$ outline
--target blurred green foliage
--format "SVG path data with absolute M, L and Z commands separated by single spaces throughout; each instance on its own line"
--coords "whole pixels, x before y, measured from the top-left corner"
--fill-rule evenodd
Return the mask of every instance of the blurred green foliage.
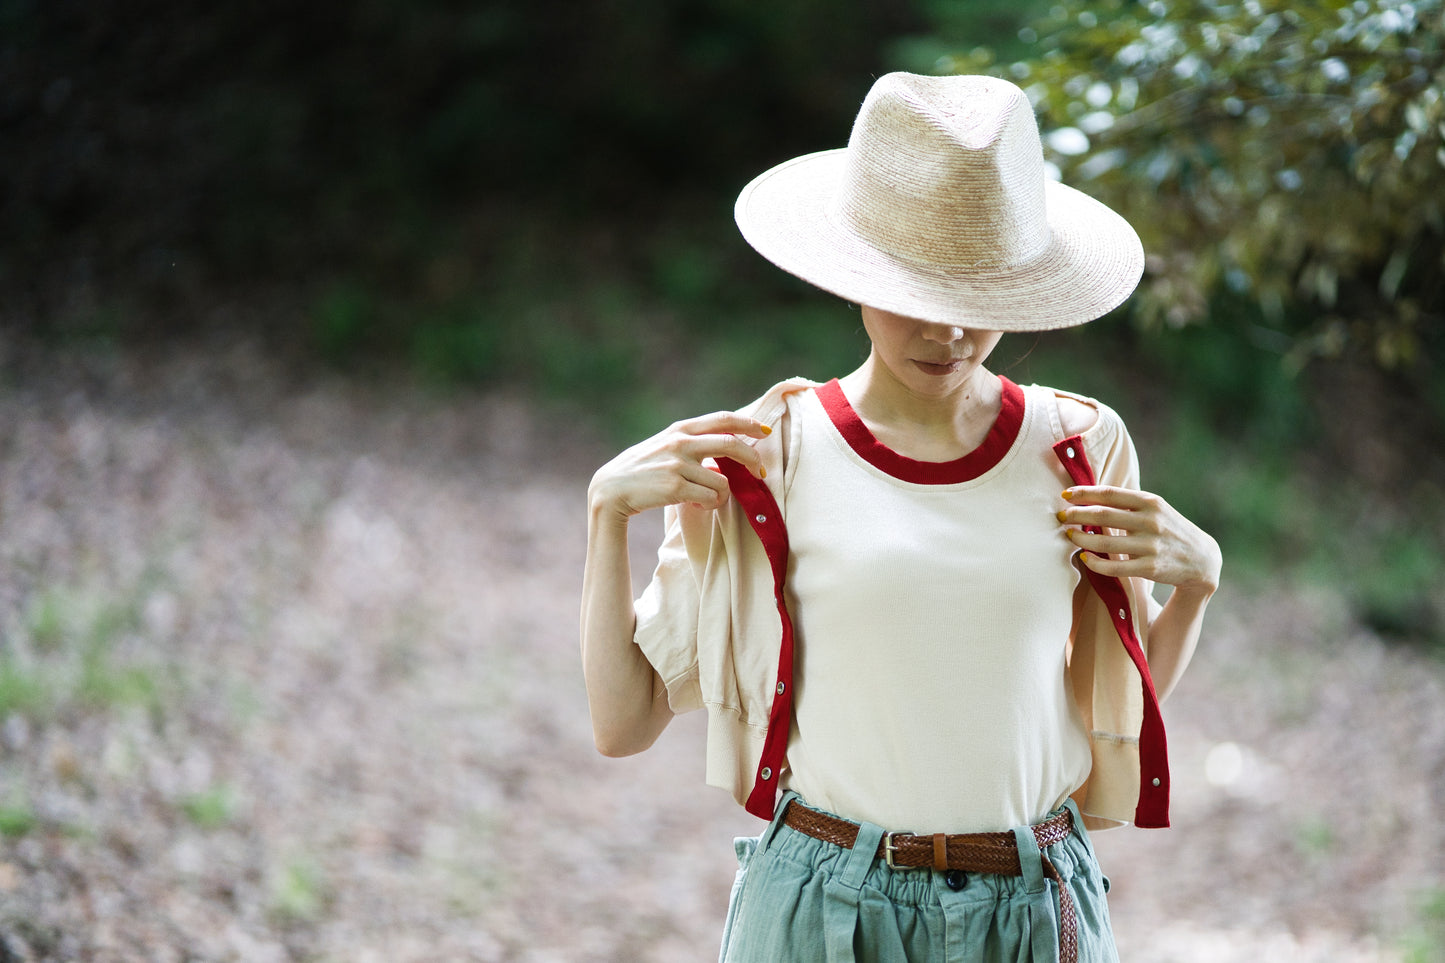
M 278 0 L 209 5 L 170 0 L 0 0 L 0 219 L 7 237 L 0 287 L 33 300 L 40 322 L 78 285 L 144 289 L 179 298 L 217 281 L 310 279 L 323 272 L 366 272 L 372 280 L 394 277 L 441 242 L 490 257 L 524 218 L 618 216 L 641 226 L 669 208 L 677 195 L 731 185 L 743 170 L 835 139 L 865 92 L 886 38 L 922 27 L 911 0 L 859 0 L 844 17 L 822 0 L 784 0 L 763 6 L 733 0 L 509 3 L 504 0 L 319 0 L 301 7 Z
M 281 310 L 262 312 L 261 333 L 353 371 L 409 369 L 434 386 L 520 383 L 540 401 L 588 411 L 615 441 L 630 441 L 690 412 L 733 406 L 782 376 L 832 377 L 855 366 L 867 350 L 855 313 L 767 265 L 739 239 L 729 216 L 737 188 L 769 165 L 802 152 L 842 145 L 871 79 L 885 69 L 998 72 L 1029 90 L 1060 177 L 1121 210 L 1140 231 L 1151 260 L 1141 289 L 1121 313 L 1079 331 L 1005 343 L 997 360 L 1009 373 L 1095 394 L 1120 408 L 1146 450 L 1147 481 L 1225 541 L 1232 570 L 1317 574 L 1343 583 L 1364 619 L 1400 635 L 1445 638 L 1444 509 L 1445 363 L 1441 0 L 1148 0 L 863 0 L 844 15 L 820 0 L 593 3 L 434 0 L 198 5 L 172 0 L 114 0 L 103 9 L 79 0 L 0 0 L 0 217 L 7 239 L 0 276 L 9 316 L 113 341 L 189 326 L 235 292 L 280 289 Z M 61 645 L 56 612 L 36 611 L 37 662 L 63 651 L 74 664 L 65 699 L 84 698 L 86 662 L 111 658 L 101 647 Z M 0 663 L 0 699 L 33 708 L 59 698 L 30 664 Z M 1361 397 L 1340 395 L 1339 370 L 1364 363 L 1390 371 Z M 97 702 L 153 700 L 141 675 Z
M 1363 353 L 1387 368 L 1425 380 L 1445 359 L 1445 20 L 1440 0 L 1314 0 L 1304 3 L 1275 0 L 1067 0 L 1037 26 L 1039 55 L 1005 64 L 985 50 L 959 56 L 949 65 L 959 71 L 992 70 L 1025 86 L 1039 113 L 1048 155 L 1066 181 L 1107 202 L 1137 226 L 1150 257 L 1149 269 L 1132 305 L 1142 322 L 1177 327 L 1214 315 L 1216 298 L 1246 299 L 1260 310 L 1253 337 L 1270 339 L 1296 368 L 1312 357 Z
M 1038 36 L 1029 24 L 1048 15 L 1054 0 L 971 0 L 965 3 L 957 0 L 918 0 L 918 7 L 926 22 L 927 32 L 897 38 L 888 44 L 887 59 L 890 68 L 927 74 L 946 73 L 958 50 L 982 47 L 995 59 L 1005 62 L 1030 57 Z

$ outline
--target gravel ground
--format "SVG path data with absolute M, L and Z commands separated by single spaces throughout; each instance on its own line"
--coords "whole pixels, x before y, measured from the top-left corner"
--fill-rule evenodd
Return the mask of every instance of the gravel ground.
M 758 823 L 702 781 L 701 718 L 684 717 L 643 757 L 605 761 L 592 750 L 575 650 L 586 478 L 607 453 L 576 423 L 539 414 L 518 396 L 443 396 L 410 387 L 349 382 L 270 356 L 247 342 L 216 339 L 137 351 L 0 348 L 0 961 L 687 961 L 712 959 L 733 871 L 730 840 Z M 1369 636 L 1327 594 L 1250 585 L 1222 591 L 1195 668 L 1167 707 L 1176 776 L 1174 830 L 1119 830 L 1099 836 L 1122 953 L 1129 962 L 1445 960 L 1445 826 L 1433 807 L 1445 783 L 1445 666 Z M 636 549 L 643 560 L 656 529 L 643 524 Z

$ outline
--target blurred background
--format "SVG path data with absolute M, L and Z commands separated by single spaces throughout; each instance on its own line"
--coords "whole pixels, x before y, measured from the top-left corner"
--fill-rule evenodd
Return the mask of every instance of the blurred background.
M 1119 209 L 1141 233 L 1150 259 L 1139 291 L 1124 308 L 1084 329 L 1004 340 L 998 371 L 1103 397 L 1132 426 L 1149 486 L 1217 535 L 1227 574 L 1194 670 L 1168 706 L 1178 794 L 1174 830 L 1100 837 L 1126 960 L 1445 960 L 1445 446 L 1445 13 L 1440 2 L 798 0 L 586 3 L 425 0 L 201 5 L 165 0 L 0 0 L 0 960 L 694 960 L 713 956 L 732 871 L 729 838 L 756 828 L 723 794 L 703 787 L 699 720 L 683 719 L 643 758 L 607 762 L 592 752 L 574 647 L 586 480 L 611 453 L 686 414 L 740 405 L 786 374 L 825 378 L 853 369 L 867 350 L 856 314 L 758 259 L 732 227 L 732 199 L 753 175 L 798 153 L 840 146 L 871 80 L 886 70 L 1002 75 L 1028 91 L 1057 176 Z M 639 526 L 637 576 L 645 577 L 656 531 Z

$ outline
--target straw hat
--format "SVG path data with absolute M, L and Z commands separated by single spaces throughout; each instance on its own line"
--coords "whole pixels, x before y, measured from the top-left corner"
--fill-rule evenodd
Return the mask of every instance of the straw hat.
M 754 179 L 739 196 L 734 215 L 747 242 L 779 267 L 845 299 L 909 317 L 993 330 L 1028 331 L 1068 327 L 1094 319 L 1123 302 L 1138 283 L 1145 262 L 1140 241 L 1128 223 L 1104 204 L 1047 177 L 1035 118 L 1025 93 L 1009 81 L 985 76 L 935 77 L 893 72 L 878 79 L 861 107 L 847 148 L 805 155 L 779 165 Z

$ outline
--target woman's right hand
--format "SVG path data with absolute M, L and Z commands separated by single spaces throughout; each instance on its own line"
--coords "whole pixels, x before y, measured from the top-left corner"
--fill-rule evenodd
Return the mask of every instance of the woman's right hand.
M 744 438 L 760 439 L 771 433 L 771 428 L 748 417 L 729 412 L 720 412 L 680 421 L 623 452 L 596 471 L 589 488 L 589 501 L 594 512 L 602 512 L 623 520 L 650 509 L 688 502 L 710 510 L 723 506 L 729 496 L 728 483 L 722 474 L 705 464 L 707 459 L 732 458 L 760 478 L 766 475 L 760 456 Z

